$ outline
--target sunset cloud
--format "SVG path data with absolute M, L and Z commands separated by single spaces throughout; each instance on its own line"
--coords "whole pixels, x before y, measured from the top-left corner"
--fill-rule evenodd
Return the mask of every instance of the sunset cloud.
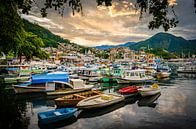
M 151 30 L 148 29 L 148 23 L 153 18 L 146 14 L 144 14 L 143 19 L 140 20 L 139 17 L 140 13 L 136 12 L 134 4 L 134 0 L 126 0 L 122 1 L 114 0 L 113 5 L 109 7 L 101 6 L 97 6 L 95 0 L 86 0 L 82 2 L 84 15 L 78 14 L 73 16 L 70 8 L 65 8 L 64 14 L 62 18 L 55 10 L 49 9 L 47 18 L 42 18 L 40 14 L 40 7 L 36 7 L 36 4 L 33 8 L 30 15 L 22 15 L 22 17 L 34 23 L 36 23 L 48 29 L 54 33 L 61 36 L 74 42 L 81 45 L 88 46 L 93 46 L 106 44 L 111 45 L 115 45 L 125 43 L 130 41 L 135 42 L 139 41 L 144 40 L 159 32 L 163 32 L 163 29 L 159 29 Z M 169 33 L 175 34 L 178 36 L 182 36 L 187 39 L 191 39 L 196 38 L 195 34 L 196 32 L 196 15 L 192 12 L 193 8 L 193 3 L 190 3 L 185 0 L 178 1 L 174 0 L 169 0 L 170 5 L 176 5 L 175 10 L 176 13 L 180 22 L 178 27 L 170 30 Z M 44 4 L 39 1 L 39 5 Z
M 177 0 L 168 0 L 170 6 L 177 5 Z

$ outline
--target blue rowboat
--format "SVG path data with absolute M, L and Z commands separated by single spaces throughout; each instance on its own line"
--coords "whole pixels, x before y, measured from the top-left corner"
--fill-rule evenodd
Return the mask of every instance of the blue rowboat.
M 50 110 L 52 111 L 42 112 L 38 113 L 38 118 L 41 123 L 44 124 L 52 123 L 60 121 L 71 117 L 74 116 L 74 115 L 77 110 L 77 108 L 60 108 L 62 109 Z

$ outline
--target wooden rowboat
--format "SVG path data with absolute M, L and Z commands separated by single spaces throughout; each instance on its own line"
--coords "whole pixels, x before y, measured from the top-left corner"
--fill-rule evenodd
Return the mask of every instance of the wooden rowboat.
M 98 95 L 86 98 L 80 101 L 77 105 L 78 108 L 85 109 L 99 108 L 107 106 L 123 101 L 125 99 L 122 95 L 108 94 L 100 94 L 102 95 Z
M 55 102 L 58 107 L 69 106 L 74 106 L 80 101 L 88 97 L 94 96 L 96 95 L 103 94 L 103 92 L 96 90 L 92 90 L 90 91 L 80 92 L 80 93 L 68 95 L 60 98 L 55 99 Z
M 74 114 L 77 110 L 77 108 L 61 108 L 63 109 L 58 109 L 45 112 L 42 112 L 38 113 L 38 118 L 40 123 L 41 121 L 41 124 L 45 124 L 57 122 L 71 117 L 75 115 Z

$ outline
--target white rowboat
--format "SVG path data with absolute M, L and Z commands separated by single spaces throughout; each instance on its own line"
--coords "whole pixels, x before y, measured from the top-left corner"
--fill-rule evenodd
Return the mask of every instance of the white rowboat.
M 77 104 L 77 107 L 83 109 L 99 108 L 107 106 L 123 101 L 125 99 L 122 95 L 106 94 L 100 94 L 102 95 L 98 95 L 86 98 L 87 99 L 84 99 Z

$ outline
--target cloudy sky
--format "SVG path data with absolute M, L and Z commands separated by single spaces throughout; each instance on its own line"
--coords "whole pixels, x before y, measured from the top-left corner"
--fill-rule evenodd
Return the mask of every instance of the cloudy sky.
M 147 15 L 144 15 L 143 19 L 139 21 L 139 13 L 135 9 L 133 2 L 135 0 L 125 0 L 121 2 L 117 2 L 114 1 L 112 7 L 96 7 L 96 0 L 81 0 L 83 5 L 83 11 L 84 15 L 78 14 L 73 16 L 70 8 L 65 8 L 64 12 L 64 16 L 59 15 L 57 11 L 49 10 L 47 18 L 42 18 L 40 14 L 40 10 L 45 0 L 37 0 L 37 3 L 33 7 L 30 15 L 22 15 L 22 17 L 34 23 L 37 23 L 42 26 L 48 29 L 57 35 L 70 40 L 78 44 L 86 46 L 109 45 L 115 45 L 125 43 L 129 41 L 134 42 L 144 40 L 150 37 L 159 32 L 163 32 L 162 28 L 154 30 L 148 30 L 148 22 L 150 21 L 151 17 Z M 170 4 L 175 4 L 175 11 L 178 18 L 180 22 L 177 27 L 169 30 L 168 32 L 176 35 L 177 36 L 181 36 L 187 39 L 196 39 L 196 14 L 194 14 L 194 0 L 170 0 Z

